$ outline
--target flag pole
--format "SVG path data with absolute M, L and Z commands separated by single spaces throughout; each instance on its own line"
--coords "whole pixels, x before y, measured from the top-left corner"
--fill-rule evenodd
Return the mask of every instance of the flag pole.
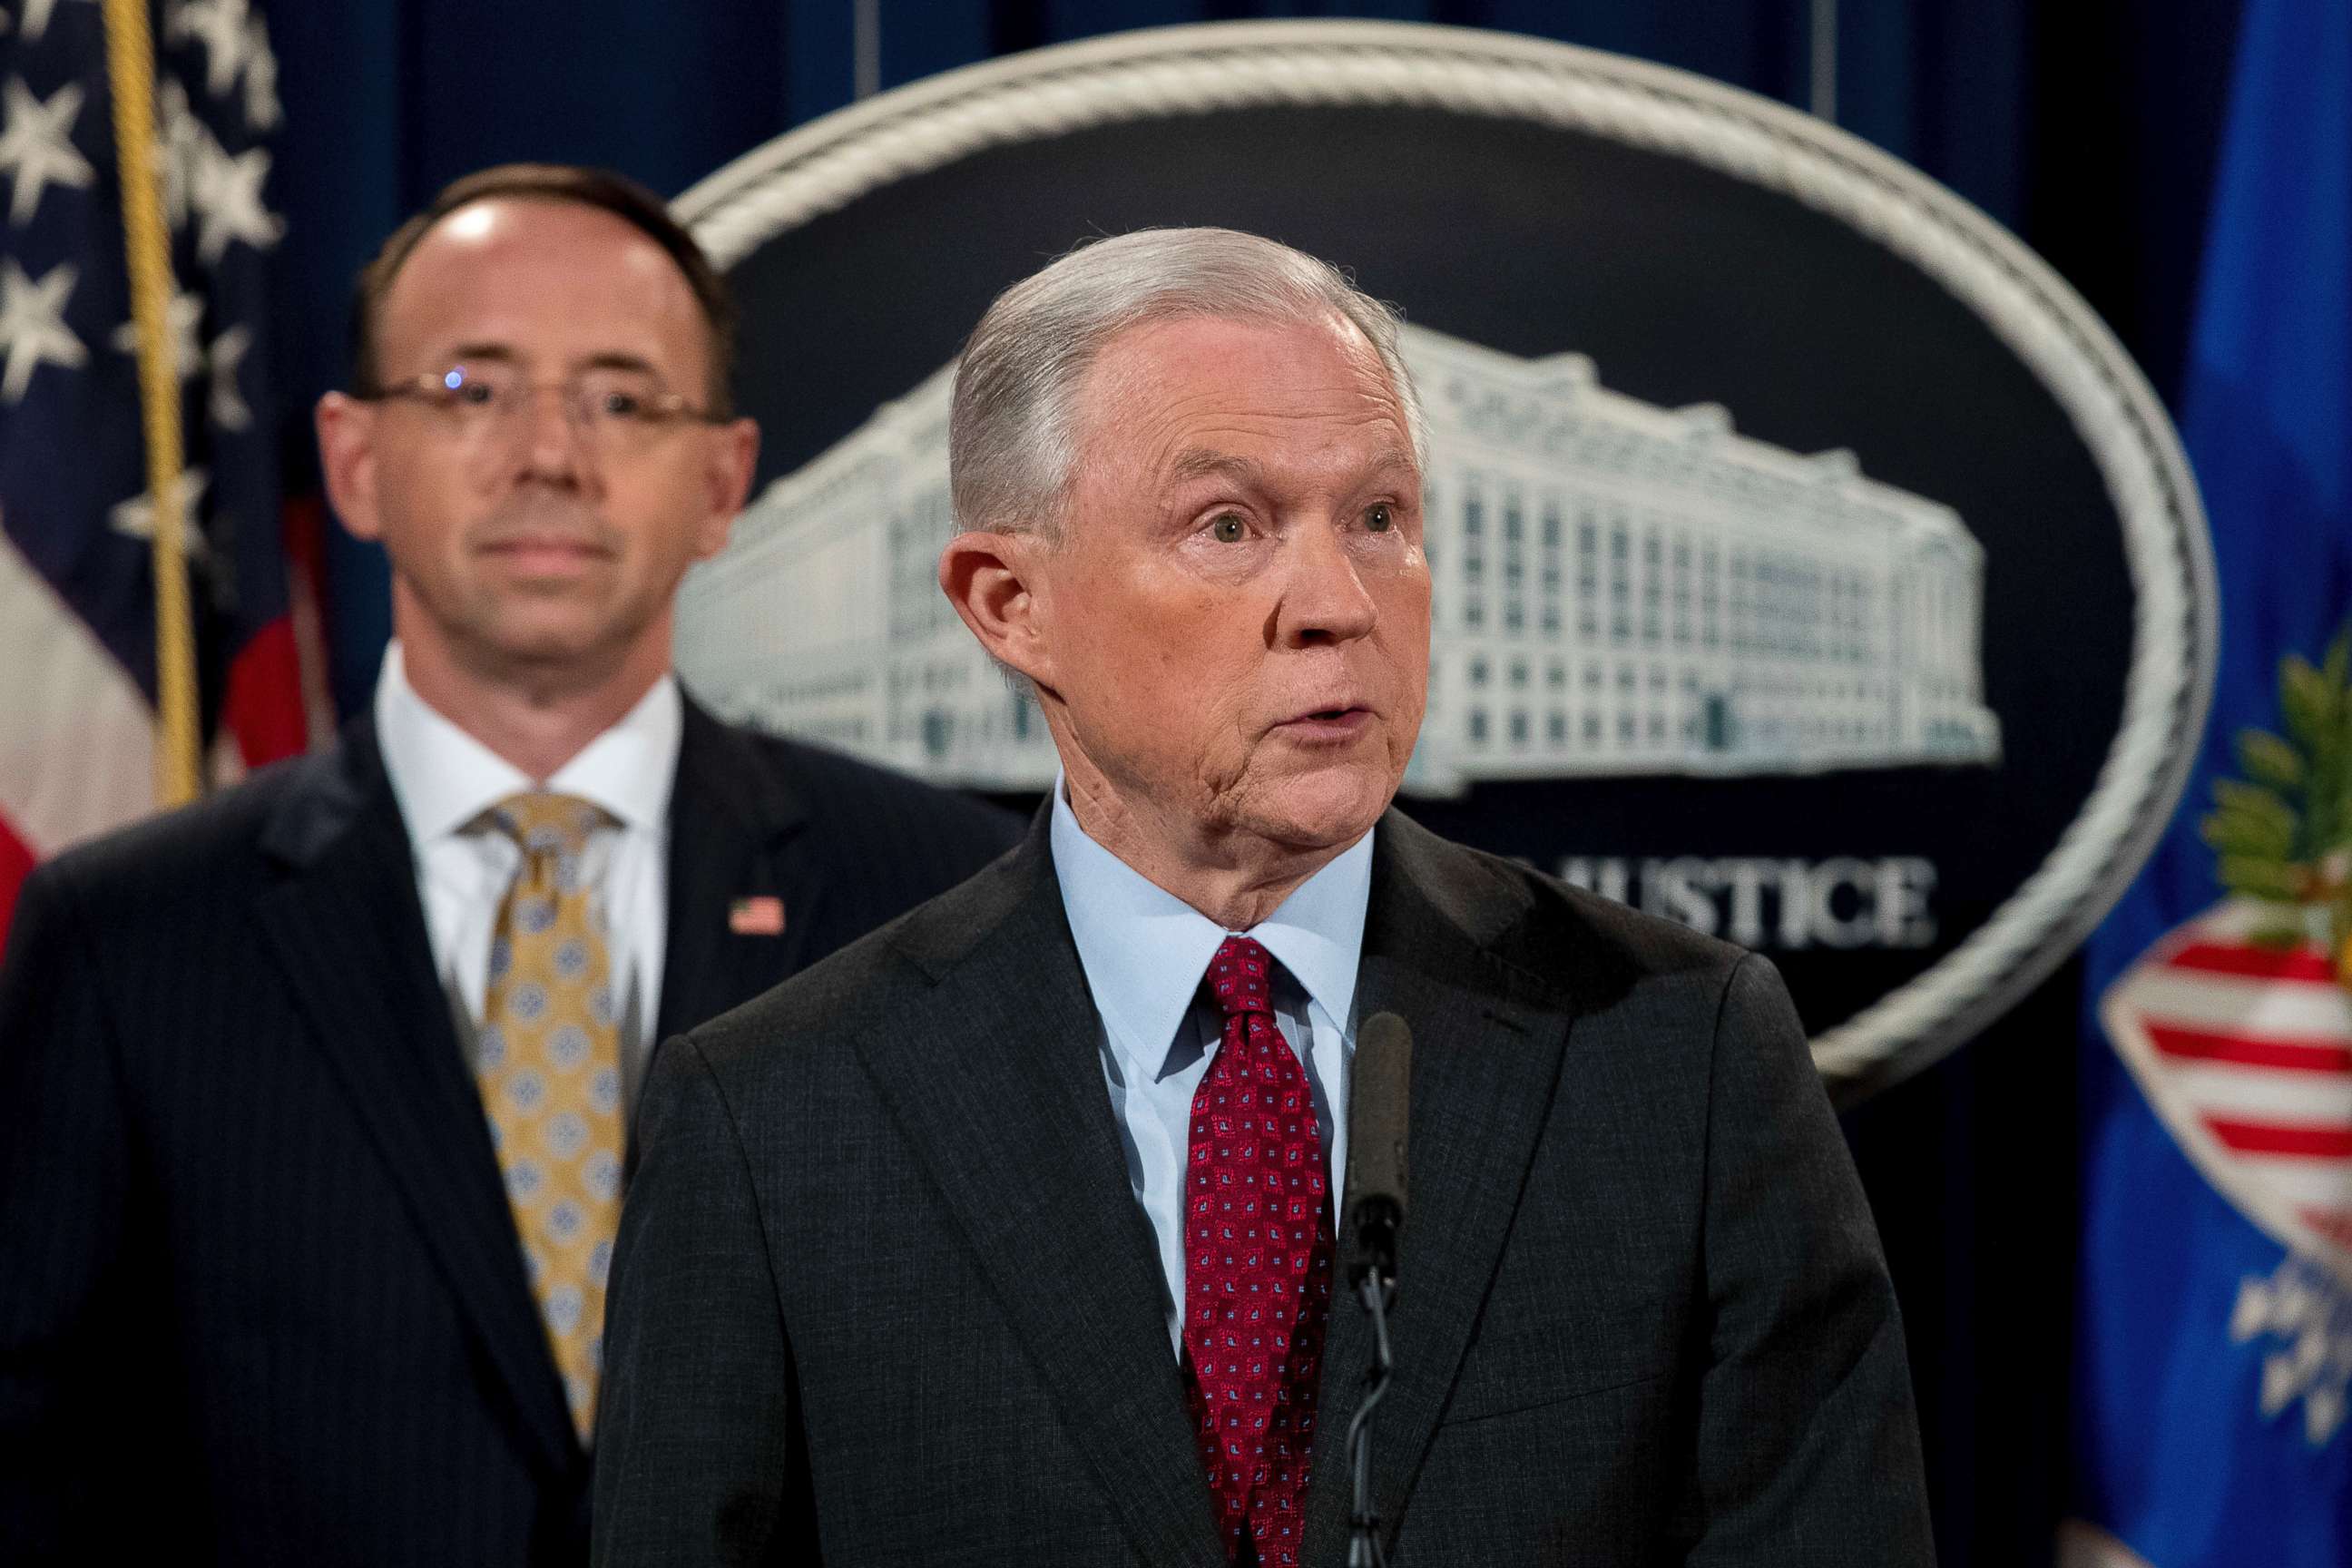
M 200 730 L 185 540 L 179 367 L 173 363 L 166 319 L 173 289 L 170 252 L 154 159 L 154 64 L 147 0 L 102 0 L 141 394 L 148 487 L 153 523 L 152 542 L 156 624 L 157 718 L 155 756 L 158 805 L 167 807 L 189 803 L 200 793 Z

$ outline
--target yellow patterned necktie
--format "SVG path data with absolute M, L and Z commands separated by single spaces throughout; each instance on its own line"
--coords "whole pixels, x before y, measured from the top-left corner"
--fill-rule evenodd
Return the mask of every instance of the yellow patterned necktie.
M 486 813 L 485 824 L 511 837 L 522 849 L 522 863 L 497 914 L 477 1062 L 478 1078 L 530 1280 L 582 1441 L 593 1433 L 601 1358 L 605 1289 L 621 1197 L 622 1114 L 617 1002 L 604 938 L 593 917 L 581 864 L 592 830 L 613 820 L 598 807 L 575 797 L 538 792 L 512 796 Z

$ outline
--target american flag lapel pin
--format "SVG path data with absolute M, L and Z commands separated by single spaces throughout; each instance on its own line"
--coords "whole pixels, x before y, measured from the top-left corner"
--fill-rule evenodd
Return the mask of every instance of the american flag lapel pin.
M 770 894 L 734 899 L 730 905 L 728 921 L 730 931 L 739 935 L 772 937 L 782 935 L 785 928 L 785 908 L 781 898 Z

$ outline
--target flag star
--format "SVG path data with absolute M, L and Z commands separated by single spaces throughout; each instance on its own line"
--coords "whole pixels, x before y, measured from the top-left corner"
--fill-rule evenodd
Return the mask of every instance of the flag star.
M 201 44 L 206 53 L 206 91 L 215 98 L 224 96 L 235 87 L 245 66 L 250 15 L 250 0 L 175 0 L 166 16 L 165 36 L 174 41 L 193 39 Z
M 168 304 L 165 320 L 170 362 L 176 380 L 186 380 L 196 374 L 205 363 L 198 343 L 198 330 L 205 310 L 203 298 L 194 293 L 175 290 Z M 123 323 L 112 335 L 113 346 L 136 355 L 141 345 L 136 320 Z
M 44 35 L 54 12 L 57 0 L 27 0 L 18 25 L 21 38 L 27 43 L 37 42 Z M 0 12 L 0 30 L 5 30 L 5 14 Z
M 249 127 L 257 132 L 274 129 L 283 119 L 278 91 L 278 63 L 270 46 L 265 19 L 257 16 L 249 22 L 247 37 L 247 58 L 244 80 L 245 117 Z
M 153 143 L 153 157 L 160 177 L 167 226 L 176 231 L 186 223 L 190 206 L 192 187 L 207 153 L 218 154 L 218 145 L 208 128 L 192 110 L 184 83 L 168 76 L 160 81 L 157 98 L 157 132 Z
M 207 470 L 200 466 L 184 469 L 180 480 L 183 517 L 180 543 L 183 558 L 201 561 L 207 555 L 207 546 L 199 523 L 203 498 L 209 484 Z M 152 542 L 155 532 L 155 510 L 152 495 L 145 491 L 110 508 L 110 520 L 112 531 L 127 537 Z
M 15 256 L 0 257 L 0 352 L 5 352 L 5 370 L 0 370 L 0 402 L 20 403 L 39 366 L 46 362 L 71 370 L 86 363 L 87 350 L 63 319 L 64 306 L 79 280 L 76 267 L 62 263 L 36 282 L 28 278 Z
M 268 210 L 260 193 L 272 162 L 268 151 L 257 147 L 232 156 L 210 145 L 201 152 L 191 194 L 199 226 L 197 257 L 205 267 L 217 264 L 232 242 L 241 242 L 260 249 L 273 247 L 283 235 L 283 221 Z
M 210 377 L 209 412 L 213 422 L 226 431 L 243 431 L 253 424 L 251 410 L 243 398 L 238 384 L 238 371 L 252 344 L 252 333 L 246 325 L 234 325 L 213 341 L 207 359 Z
M 23 226 L 33 218 L 47 184 L 69 187 L 88 187 L 95 180 L 92 167 L 70 141 L 72 125 L 84 103 L 85 90 L 79 83 L 68 83 L 45 102 L 34 96 L 21 78 L 11 78 L 0 92 L 0 105 L 5 105 L 5 128 L 0 128 L 0 169 L 14 174 L 14 193 L 9 214 L 11 223 Z

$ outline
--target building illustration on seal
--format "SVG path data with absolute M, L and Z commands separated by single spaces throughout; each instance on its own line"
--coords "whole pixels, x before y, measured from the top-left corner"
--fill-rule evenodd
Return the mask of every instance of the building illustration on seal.
M 1740 435 L 1719 405 L 1664 409 L 1603 388 L 1590 360 L 1570 353 L 1528 360 L 1408 324 L 1401 344 L 1429 416 L 1424 542 L 1433 586 L 1430 707 L 1403 788 L 1418 795 L 1456 795 L 1479 782 L 1607 774 L 1750 774 L 1997 763 L 2000 725 L 1982 700 L 1982 550 L 1952 508 L 1866 478 L 1849 451 L 1801 455 Z M 690 574 L 679 603 L 677 667 L 688 683 L 726 718 L 822 742 L 941 783 L 1003 791 L 1044 789 L 1057 763 L 1040 712 L 968 635 L 935 584 L 936 558 L 953 532 L 947 462 L 950 364 L 797 471 L 773 481 L 739 518 L 729 550 Z

